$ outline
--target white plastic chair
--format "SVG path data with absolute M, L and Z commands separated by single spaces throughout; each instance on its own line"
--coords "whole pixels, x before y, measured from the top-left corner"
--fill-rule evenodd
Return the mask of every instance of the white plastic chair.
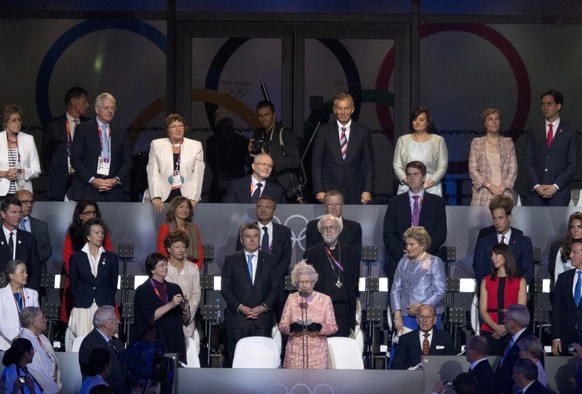
M 278 326 L 279 325 L 275 324 L 272 329 L 271 338 L 273 338 L 277 346 L 278 352 L 280 354 L 281 354 L 282 348 L 282 336 L 278 328 Z
M 269 337 L 255 336 L 240 339 L 237 343 L 233 360 L 232 368 L 278 368 L 280 364 L 280 357 L 275 340 Z
M 333 337 L 327 338 L 328 344 L 328 369 L 364 369 L 364 365 L 360 348 L 355 339 L 343 337 Z
M 86 336 L 86 335 L 82 336 L 79 336 L 75 338 L 73 342 L 71 351 L 74 352 L 79 352 L 80 347 L 82 342 Z
M 472 301 L 470 315 L 471 326 L 476 335 L 480 335 L 480 322 L 479 303 L 479 299 L 476 293 L 475 293 Z
M 360 354 L 363 355 L 364 347 L 364 333 L 361 329 L 361 325 L 356 325 L 354 331 L 354 338 L 356 341 L 360 349 Z
M 183 367 L 188 368 L 200 368 L 199 351 L 199 343 L 197 347 L 195 339 L 187 338 L 188 342 L 187 353 L 186 351 L 187 364 L 181 363 Z M 196 329 L 195 334 L 196 337 L 197 330 Z

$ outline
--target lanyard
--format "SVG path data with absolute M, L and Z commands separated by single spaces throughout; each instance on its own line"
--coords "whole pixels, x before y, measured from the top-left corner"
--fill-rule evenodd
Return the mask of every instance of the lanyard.
M 339 261 L 335 259 L 331 252 L 330 248 L 326 246 L 325 249 L 327 255 L 330 261 L 331 262 L 336 266 L 338 270 L 343 272 L 343 267 Z
M 163 301 L 163 299 L 160 293 L 153 280 L 154 279 L 150 279 L 150 282 L 153 288 L 154 293 Z M 167 289 L 166 291 L 166 303 L 168 303 L 169 302 L 167 293 Z M 165 287 L 165 282 L 164 285 Z

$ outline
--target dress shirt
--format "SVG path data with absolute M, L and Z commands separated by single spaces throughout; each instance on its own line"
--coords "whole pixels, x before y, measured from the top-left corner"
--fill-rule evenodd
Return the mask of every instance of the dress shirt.
M 517 388 L 516 392 L 520 392 L 525 394 L 529 388 L 535 381 L 536 380 L 534 380 L 529 383 L 529 384 L 522 388 L 521 389 Z
M 265 236 L 265 232 L 262 227 L 267 227 L 269 240 L 268 239 L 269 250 L 273 249 L 272 248 L 273 240 L 273 225 L 271 220 L 270 222 L 266 224 L 262 224 L 259 222 L 257 222 L 261 232 L 261 240 L 260 245 L 262 245 L 263 237 Z
M 409 189 L 408 194 L 409 198 L 409 202 L 411 209 L 411 214 L 412 212 L 412 208 L 414 204 L 414 200 L 413 196 L 418 196 L 419 198 L 419 206 L 422 211 L 422 203 L 425 191 L 423 188 L 421 191 L 416 194 L 413 194 Z
M 511 228 L 511 226 L 506 234 L 502 234 L 498 233 L 496 234 L 497 236 L 498 243 L 501 243 L 501 237 L 504 236 L 504 244 L 509 245 L 509 240 L 511 236 L 512 233 Z
M 258 256 L 259 252 L 258 250 L 253 253 L 250 253 L 245 250 L 244 252 L 245 256 L 245 264 L 246 266 L 246 261 L 248 261 L 248 256 L 251 255 L 253 256 L 252 261 L 252 282 L 254 285 L 255 276 L 256 278 L 256 273 L 258 262 Z
M 517 338 L 519 338 L 519 336 L 527 329 L 525 328 L 522 329 L 512 336 L 512 340 L 514 344 L 517 342 Z
M 351 118 L 347 124 L 345 124 L 345 125 L 338 121 L 336 121 L 338 126 L 338 139 L 341 140 L 342 128 L 345 128 L 345 132 L 346 138 L 347 143 L 349 143 L 349 140 L 351 128 Z
M 79 118 L 75 118 L 70 115 L 69 113 L 66 113 L 66 117 L 69 124 L 69 130 L 71 138 L 71 144 L 74 138 L 74 135 L 77 124 L 76 125 L 75 119 L 77 120 L 77 123 L 81 123 L 80 122 Z
M 252 186 L 251 195 L 252 196 L 256 189 L 256 185 L 259 183 L 263 184 L 262 185 L 260 192 L 261 197 L 262 195 L 262 194 L 265 189 L 266 184 L 266 180 L 264 180 L 260 181 L 256 179 L 254 174 L 252 174 L 251 177 Z
M 553 137 L 555 137 L 560 123 L 560 118 L 559 118 L 553 122 L 547 122 L 549 121 L 545 120 L 545 126 L 546 140 L 547 140 L 549 129 L 549 124 L 552 123 L 553 127 Z
M 13 234 L 14 250 L 11 252 L 13 252 L 12 259 L 13 261 L 15 259 L 15 255 L 17 246 L 17 231 L 16 227 L 15 229 L 11 231 L 9 230 L 4 226 L 2 226 L 7 244 L 8 245 L 10 237 L 10 233 L 12 232 Z
M 30 220 L 28 216 L 27 217 L 23 217 L 19 226 L 20 229 L 29 232 L 31 232 L 30 225 Z
M 425 338 L 424 336 L 425 332 L 419 329 L 419 334 L 420 346 L 422 352 L 423 344 Z M 429 345 L 429 349 L 432 343 L 433 333 L 433 329 L 430 329 L 432 330 L 428 331 L 429 336 L 425 339 L 428 339 Z

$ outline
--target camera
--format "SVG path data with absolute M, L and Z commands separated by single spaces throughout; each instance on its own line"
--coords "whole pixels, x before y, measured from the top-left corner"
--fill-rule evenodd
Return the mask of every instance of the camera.
M 443 380 L 443 385 L 446 386 L 453 386 L 453 381 L 451 380 L 445 380 L 444 382 Z
M 271 146 L 270 141 L 262 138 L 252 139 L 251 152 L 253 154 L 258 154 L 263 152 L 268 153 L 270 152 L 270 148 Z
M 26 378 L 22 376 L 21 376 L 18 378 L 20 383 L 25 384 L 26 382 Z
M 572 345 L 571 344 L 568 348 L 568 352 L 572 353 L 576 353 L 577 352 L 576 348 Z

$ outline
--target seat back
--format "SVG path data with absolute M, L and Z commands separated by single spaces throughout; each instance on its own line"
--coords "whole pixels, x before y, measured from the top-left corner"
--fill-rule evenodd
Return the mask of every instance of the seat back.
M 195 339 L 189 337 L 187 339 L 188 343 L 186 356 L 187 360 L 187 364 L 181 363 L 183 367 L 188 368 L 200 368 L 199 351 L 199 343 L 197 344 Z M 198 332 L 196 329 L 195 334 Z M 198 339 L 199 341 L 199 336 Z
M 80 347 L 82 342 L 86 336 L 87 335 L 82 335 L 84 336 L 79 336 L 74 339 L 71 350 L 73 352 L 79 352 Z
M 278 368 L 280 364 L 280 353 L 279 353 L 275 342 L 272 338 L 259 336 L 253 336 L 244 338 L 238 341 L 235 351 L 232 368 Z
M 361 351 L 355 339 L 343 337 L 332 337 L 327 339 L 328 343 L 328 369 L 364 369 L 364 366 Z

